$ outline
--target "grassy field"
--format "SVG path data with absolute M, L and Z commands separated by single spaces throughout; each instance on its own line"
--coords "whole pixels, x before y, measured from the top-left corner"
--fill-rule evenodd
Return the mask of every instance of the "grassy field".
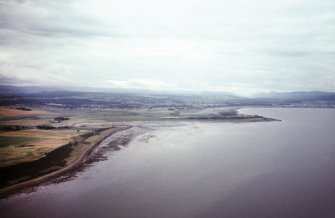
M 0 137 L 1 142 L 0 151 L 0 168 L 3 167 L 18 164 L 23 162 L 27 162 L 38 159 L 45 156 L 45 154 L 57 148 L 66 144 L 84 134 L 88 132 L 87 130 L 81 130 L 79 133 L 75 130 L 23 130 L 21 131 L 0 132 Z

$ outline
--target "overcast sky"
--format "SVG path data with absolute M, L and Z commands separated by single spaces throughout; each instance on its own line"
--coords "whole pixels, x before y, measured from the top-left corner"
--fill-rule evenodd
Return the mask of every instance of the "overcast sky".
M 168 90 L 181 91 L 186 90 L 227 91 L 245 95 L 272 90 L 279 91 L 312 90 L 335 91 L 335 0 L 170 0 L 59 0 L 55 1 L 41 0 L 0 0 L 0 79 L 2 84 L 80 86 L 122 88 L 140 88 L 156 90 Z

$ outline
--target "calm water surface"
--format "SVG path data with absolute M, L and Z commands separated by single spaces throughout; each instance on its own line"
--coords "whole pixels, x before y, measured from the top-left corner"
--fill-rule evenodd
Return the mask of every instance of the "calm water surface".
M 108 160 L 97 162 L 76 175 L 72 180 L 63 183 L 40 186 L 36 192 L 17 195 L 0 201 L 0 217 L 229 217 L 335 217 L 335 110 L 327 109 L 275 109 L 249 108 L 240 111 L 246 114 L 256 114 L 284 120 L 280 122 L 246 123 L 191 122 L 173 123 L 136 123 L 137 127 L 113 136 L 109 141 L 118 140 L 129 135 L 136 135 L 128 145 L 119 151 L 107 152 Z M 101 145 L 102 149 L 108 142 L 107 141 Z

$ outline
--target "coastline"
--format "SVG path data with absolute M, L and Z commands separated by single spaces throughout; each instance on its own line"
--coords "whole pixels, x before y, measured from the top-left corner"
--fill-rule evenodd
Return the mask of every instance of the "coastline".
M 11 195 L 19 192 L 25 189 L 36 186 L 53 179 L 63 175 L 64 174 L 77 169 L 79 167 L 85 162 L 85 158 L 87 158 L 96 147 L 104 140 L 113 134 L 117 132 L 123 131 L 133 127 L 129 125 L 124 125 L 117 128 L 109 128 L 101 132 L 100 136 L 92 141 L 89 146 L 85 147 L 69 164 L 63 167 L 52 172 L 47 173 L 43 175 L 20 182 L 0 189 L 0 199 L 5 198 Z M 162 119 L 173 120 L 196 121 L 222 122 L 222 121 L 235 123 L 246 122 L 258 122 L 281 121 L 280 120 L 258 116 L 251 116 L 249 117 L 242 117 L 238 119 L 235 117 L 228 119 L 219 118 L 215 117 L 207 117 L 183 118 L 166 117 Z
M 132 126 L 128 125 L 124 126 L 117 129 L 113 128 L 106 129 L 104 134 L 103 134 L 96 140 L 89 145 L 73 162 L 66 166 L 60 169 L 33 179 L 18 183 L 4 188 L 0 189 L 0 199 L 16 193 L 24 189 L 30 188 L 34 186 L 36 186 L 42 183 L 60 176 L 77 168 L 83 164 L 85 160 L 98 145 L 107 138 L 114 134 L 114 133 L 126 130 L 132 128 Z

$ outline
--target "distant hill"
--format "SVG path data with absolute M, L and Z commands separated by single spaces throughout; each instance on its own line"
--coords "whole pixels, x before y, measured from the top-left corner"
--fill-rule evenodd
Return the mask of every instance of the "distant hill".
M 53 87 L 35 86 L 22 86 L 4 85 L 0 85 L 0 93 L 3 94 L 7 93 L 8 94 L 28 94 L 41 92 L 50 91 L 59 91 L 64 90 L 64 89 L 57 87 Z
M 264 99 L 280 100 L 297 101 L 334 101 L 335 99 L 335 92 L 331 92 L 313 91 L 299 91 L 295 92 L 273 92 L 260 94 L 256 96 L 255 97 L 255 98 Z
M 199 92 L 195 93 L 191 92 L 173 92 L 145 90 L 123 89 L 125 90 L 104 89 L 69 87 L 52 87 L 20 86 L 0 85 L 0 106 L 20 105 L 22 106 L 37 107 L 46 105 L 57 104 L 70 108 L 89 107 L 126 108 L 159 107 L 176 107 L 181 108 L 233 106 L 251 104 L 255 104 L 255 101 L 240 97 L 237 96 L 230 93 L 210 92 Z
M 322 107 L 335 108 L 335 92 L 308 91 L 290 92 L 273 92 L 260 94 L 252 98 L 241 97 L 231 93 L 219 92 L 174 92 L 127 89 L 119 90 L 104 88 L 99 89 L 93 88 L 67 87 L 24 86 L 0 85 L 0 106 L 18 105 L 25 106 L 37 106 L 55 104 L 60 104 L 70 108 L 89 107 L 126 108 L 157 107 L 204 107 L 228 107 L 251 106 L 262 106 L 269 107 L 273 106 L 292 107 Z
M 106 95 L 107 94 L 135 95 L 148 96 L 156 98 L 160 96 L 161 97 L 172 97 L 191 98 L 210 99 L 214 101 L 217 100 L 240 100 L 245 98 L 226 92 L 208 92 L 210 91 L 202 92 L 191 92 L 163 91 L 158 91 L 138 89 L 125 89 L 103 88 L 77 87 L 63 87 L 41 86 L 24 86 L 4 85 L 0 85 L 0 94 L 31 94 L 43 96 L 47 95 L 61 97 L 65 95 L 82 95 L 86 93 L 100 93 Z

